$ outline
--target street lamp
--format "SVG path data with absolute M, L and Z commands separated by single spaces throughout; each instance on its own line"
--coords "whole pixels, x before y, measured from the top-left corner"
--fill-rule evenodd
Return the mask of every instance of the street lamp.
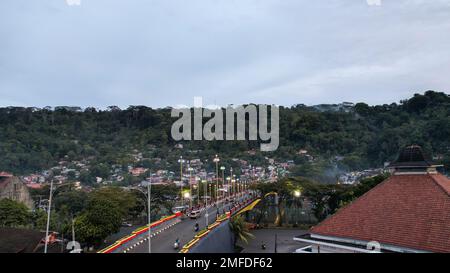
M 229 177 L 226 178 L 227 182 L 228 197 L 230 200 L 228 201 L 231 201 L 231 189 L 232 191 L 231 182 L 231 178 Z
M 191 195 L 189 191 L 185 191 L 187 192 L 184 192 L 183 197 L 186 199 L 190 199 L 191 197 Z
M 150 200 L 151 194 L 151 186 L 152 176 L 150 173 L 150 181 L 147 181 L 147 189 L 146 193 L 145 191 L 138 188 L 132 188 L 132 190 L 135 190 L 143 194 L 147 199 L 147 210 L 148 230 L 148 252 L 150 255 L 151 251 L 151 206 L 151 198 Z
M 222 195 L 222 199 L 226 198 L 225 197 L 225 173 L 224 173 L 225 171 L 225 167 L 223 166 L 221 166 L 220 169 L 222 172 L 222 190 L 223 188 Z
M 233 192 L 235 199 L 237 196 L 237 190 L 236 179 L 236 175 L 232 175 Z
M 189 174 L 189 180 L 190 194 L 192 197 L 192 174 L 193 168 L 189 166 L 188 168 Z M 193 201 L 191 197 L 190 202 L 190 206 L 192 209 L 192 201 Z
M 205 208 L 206 214 L 205 212 L 206 223 L 206 227 L 207 227 L 209 223 L 208 218 L 209 217 L 208 210 L 207 206 L 208 204 L 206 196 L 207 192 L 207 180 L 202 180 L 201 182 L 205 185 L 204 194 L 205 204 Z
M 295 190 L 294 192 L 294 196 L 297 198 L 301 197 L 301 191 L 299 190 Z
M 230 167 L 230 173 L 231 181 L 231 185 L 233 189 L 233 195 L 235 195 L 235 192 L 233 186 L 233 169 L 234 168 Z
M 241 198 L 241 183 L 239 178 L 236 179 L 237 187 L 238 198 Z
M 183 176 L 183 164 L 185 161 L 181 155 L 178 161 L 180 164 L 180 188 L 181 206 L 183 206 Z
M 196 176 L 195 178 L 197 187 L 197 198 L 198 204 L 196 205 L 200 206 L 200 182 L 201 182 L 199 177 Z
M 152 177 L 150 172 L 150 181 L 148 181 L 147 186 L 147 193 L 148 211 L 148 226 L 149 224 L 148 233 L 148 252 L 150 255 L 151 251 L 151 203 L 150 199 L 151 193 L 151 187 Z
M 217 199 L 216 201 L 218 202 L 218 189 L 219 173 L 219 168 L 218 164 L 220 161 L 220 159 L 216 153 L 214 160 L 212 161 L 216 163 L 216 199 Z
M 45 240 L 44 253 L 47 253 L 48 248 L 49 232 L 50 223 L 51 211 L 52 201 L 54 193 L 53 190 L 53 180 L 52 178 L 50 185 L 49 199 L 48 203 L 47 214 L 46 233 Z M 65 183 L 67 184 L 62 184 L 57 187 L 56 186 L 55 192 L 60 188 L 63 186 L 69 185 L 72 183 Z

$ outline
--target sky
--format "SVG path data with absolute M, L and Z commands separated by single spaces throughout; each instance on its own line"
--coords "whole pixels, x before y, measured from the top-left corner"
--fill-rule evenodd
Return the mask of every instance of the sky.
M 103 107 L 110 106 L 146 105 L 153 107 L 192 105 L 195 97 L 203 97 L 204 104 L 224 105 L 250 103 L 264 103 L 281 105 L 335 103 L 346 101 L 379 104 L 396 102 L 427 90 L 435 90 L 448 93 L 450 83 L 450 0 L 166 0 L 0 0 L 0 106 L 48 106 L 69 105 Z

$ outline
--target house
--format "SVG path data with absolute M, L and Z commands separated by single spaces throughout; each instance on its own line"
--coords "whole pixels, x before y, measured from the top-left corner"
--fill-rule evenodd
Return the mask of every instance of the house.
M 374 251 L 378 252 L 417 253 L 427 252 L 450 253 L 450 179 L 436 171 L 438 166 L 427 160 L 419 146 L 410 146 L 402 150 L 397 160 L 390 165 L 393 173 L 388 179 L 381 183 L 352 203 L 338 211 L 318 225 L 312 228 L 308 234 L 293 239 L 297 241 L 310 244 L 308 250 L 303 249 L 297 252 L 331 253 L 342 252 L 347 253 L 351 252 L 357 253 Z
M 134 168 L 130 170 L 130 172 L 133 176 L 137 177 L 138 176 L 144 175 L 143 174 L 148 171 L 148 169 L 140 167 L 136 168 Z
M 11 174 L 3 172 L 0 172 L 0 199 L 8 198 L 17 202 L 24 203 L 27 207 L 31 209 L 34 207 L 34 203 L 31 197 L 28 189 L 25 184 L 19 178 L 14 176 Z
M 41 231 L 29 229 L 15 228 L 10 228 L 0 227 L 0 253 L 44 253 L 45 231 Z M 64 248 L 61 240 L 56 239 L 56 234 L 52 233 L 49 236 L 48 253 L 59 253 L 63 252 Z

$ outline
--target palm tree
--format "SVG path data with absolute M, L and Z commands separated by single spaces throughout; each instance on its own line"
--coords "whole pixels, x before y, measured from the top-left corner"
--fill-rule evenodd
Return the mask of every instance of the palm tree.
M 240 215 L 231 219 L 230 224 L 230 228 L 234 235 L 234 245 L 236 248 L 238 240 L 240 240 L 248 244 L 248 240 L 255 237 L 254 236 L 254 235 L 250 233 L 248 228 L 245 222 L 243 217 Z

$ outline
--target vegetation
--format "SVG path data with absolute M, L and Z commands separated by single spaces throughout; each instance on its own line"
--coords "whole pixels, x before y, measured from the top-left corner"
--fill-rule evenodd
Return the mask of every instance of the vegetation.
M 299 177 L 282 179 L 274 183 L 268 183 L 258 184 L 254 187 L 264 195 L 275 192 L 278 199 L 278 214 L 276 222 L 277 226 L 282 226 L 284 221 L 284 213 L 286 208 L 306 198 L 313 203 L 313 212 L 316 218 L 321 221 L 331 214 L 335 213 L 339 209 L 356 199 L 386 179 L 388 178 L 388 173 L 370 178 L 364 179 L 359 183 L 355 185 L 322 184 L 303 178 Z M 295 193 L 297 191 L 302 195 L 297 197 Z
M 248 240 L 254 237 L 250 232 L 243 217 L 240 215 L 233 217 L 230 221 L 229 225 L 231 230 L 234 235 L 234 244 L 236 248 L 237 243 L 239 240 L 243 242 L 248 243 Z
M 10 199 L 0 199 L 0 227 L 19 227 L 28 226 L 31 215 L 28 209 L 24 204 L 14 201 Z
M 393 160 L 400 147 L 414 143 L 422 146 L 429 154 L 442 156 L 444 162 L 450 162 L 450 99 L 448 94 L 428 91 L 396 104 L 370 106 L 364 103 L 359 103 L 345 111 L 326 111 L 302 105 L 280 108 L 280 148 L 274 153 L 249 155 L 242 151 L 259 150 L 259 143 L 255 141 L 198 141 L 185 143 L 186 149 L 200 151 L 195 155 L 200 158 L 209 158 L 219 152 L 222 158 L 238 157 L 250 161 L 255 165 L 265 161 L 265 155 L 281 160 L 292 159 L 297 163 L 295 174 L 305 176 L 322 181 L 324 173 L 332 177 L 334 169 L 359 169 L 383 165 L 385 161 Z M 133 161 L 129 153 L 135 149 L 143 152 L 146 158 L 162 158 L 158 164 L 151 160 L 145 160 L 140 163 L 146 167 L 157 168 L 162 167 L 176 170 L 176 159 L 183 151 L 170 151 L 175 143 L 170 136 L 171 125 L 176 120 L 170 117 L 170 109 L 153 109 L 141 106 L 132 106 L 124 111 L 112 106 L 103 112 L 90 107 L 81 112 L 61 107 L 54 110 L 29 108 L 11 107 L 0 109 L 0 152 L 2 156 L 0 163 L 0 169 L 18 174 L 40 171 L 55 166 L 60 159 L 75 160 L 90 158 L 93 168 L 81 174 L 80 180 L 85 184 L 92 184 L 95 177 L 106 178 L 110 173 L 112 164 L 126 165 Z M 300 148 L 308 150 L 317 160 L 312 163 L 296 153 Z M 237 164 L 231 161 L 222 163 L 232 166 Z M 336 155 L 342 156 L 342 160 L 335 160 Z

